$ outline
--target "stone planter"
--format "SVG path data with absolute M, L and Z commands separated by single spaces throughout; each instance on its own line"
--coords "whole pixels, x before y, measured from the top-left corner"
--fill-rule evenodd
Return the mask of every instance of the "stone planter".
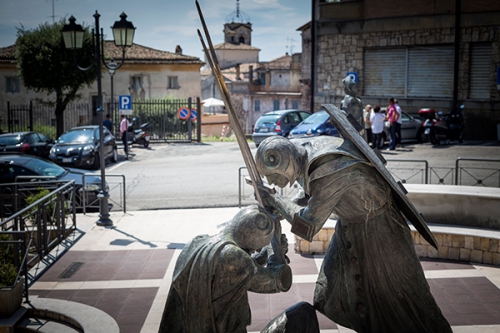
M 24 282 L 21 278 L 13 288 L 4 288 L 0 289 L 0 318 L 8 318 L 21 306 L 23 295 L 23 290 Z

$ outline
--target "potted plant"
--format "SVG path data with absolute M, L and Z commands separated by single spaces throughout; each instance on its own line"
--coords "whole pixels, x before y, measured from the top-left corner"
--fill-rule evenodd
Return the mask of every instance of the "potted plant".
M 14 264 L 14 245 L 8 241 L 12 241 L 11 235 L 3 233 L 0 236 L 0 318 L 9 318 L 21 305 L 23 294 L 23 279 L 18 277 L 18 269 Z

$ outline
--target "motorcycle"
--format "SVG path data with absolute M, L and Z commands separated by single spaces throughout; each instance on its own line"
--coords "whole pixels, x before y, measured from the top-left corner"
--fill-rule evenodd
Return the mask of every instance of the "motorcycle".
M 456 140 L 460 143 L 463 143 L 464 125 L 463 116 L 463 112 L 462 110 L 464 106 L 462 105 L 459 111 L 444 114 L 440 111 L 436 113 L 435 109 L 423 109 L 419 110 L 419 115 L 426 119 L 423 124 L 424 130 L 425 128 L 424 134 L 428 136 L 432 144 L 439 144 L 443 141 L 452 141 Z
M 137 119 L 133 118 L 131 123 L 130 123 L 127 136 L 129 144 L 136 144 L 143 145 L 146 149 L 149 145 L 150 140 L 150 136 L 148 132 L 150 128 L 148 123 L 141 124 L 139 129 L 134 129 L 134 125 Z

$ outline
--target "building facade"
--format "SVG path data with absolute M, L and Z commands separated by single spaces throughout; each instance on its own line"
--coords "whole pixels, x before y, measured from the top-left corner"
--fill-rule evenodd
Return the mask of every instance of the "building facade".
M 315 112 L 324 103 L 340 104 L 344 96 L 342 80 L 349 72 L 358 74 L 360 97 L 365 104 L 386 106 L 388 97 L 397 98 L 404 111 L 416 114 L 420 108 L 431 108 L 445 113 L 457 109 L 463 104 L 466 127 L 466 138 L 491 140 L 497 138 L 497 129 L 500 122 L 500 88 L 497 84 L 500 62 L 500 2 L 496 0 L 482 0 L 478 1 L 448 0 L 354 0 L 335 2 L 315 0 L 312 23 L 302 26 L 303 50 L 309 44 L 313 45 L 310 54 L 314 54 L 310 77 L 303 71 L 303 82 L 308 83 L 314 97 L 312 105 Z

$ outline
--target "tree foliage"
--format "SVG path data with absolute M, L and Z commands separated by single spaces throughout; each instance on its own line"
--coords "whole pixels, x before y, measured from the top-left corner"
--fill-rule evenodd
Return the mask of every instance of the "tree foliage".
M 64 132 L 64 111 L 69 103 L 79 98 L 77 93 L 81 88 L 91 85 L 96 79 L 96 67 L 86 71 L 79 70 L 74 63 L 74 57 L 80 66 L 89 66 L 93 60 L 93 51 L 92 36 L 86 27 L 83 48 L 74 52 L 66 49 L 63 40 L 61 32 L 65 22 L 65 18 L 53 24 L 46 23 L 39 25 L 37 29 L 28 30 L 23 27 L 17 29 L 16 53 L 17 66 L 22 80 L 26 88 L 39 92 L 47 92 L 47 97 L 44 102 L 55 106 L 57 137 Z

